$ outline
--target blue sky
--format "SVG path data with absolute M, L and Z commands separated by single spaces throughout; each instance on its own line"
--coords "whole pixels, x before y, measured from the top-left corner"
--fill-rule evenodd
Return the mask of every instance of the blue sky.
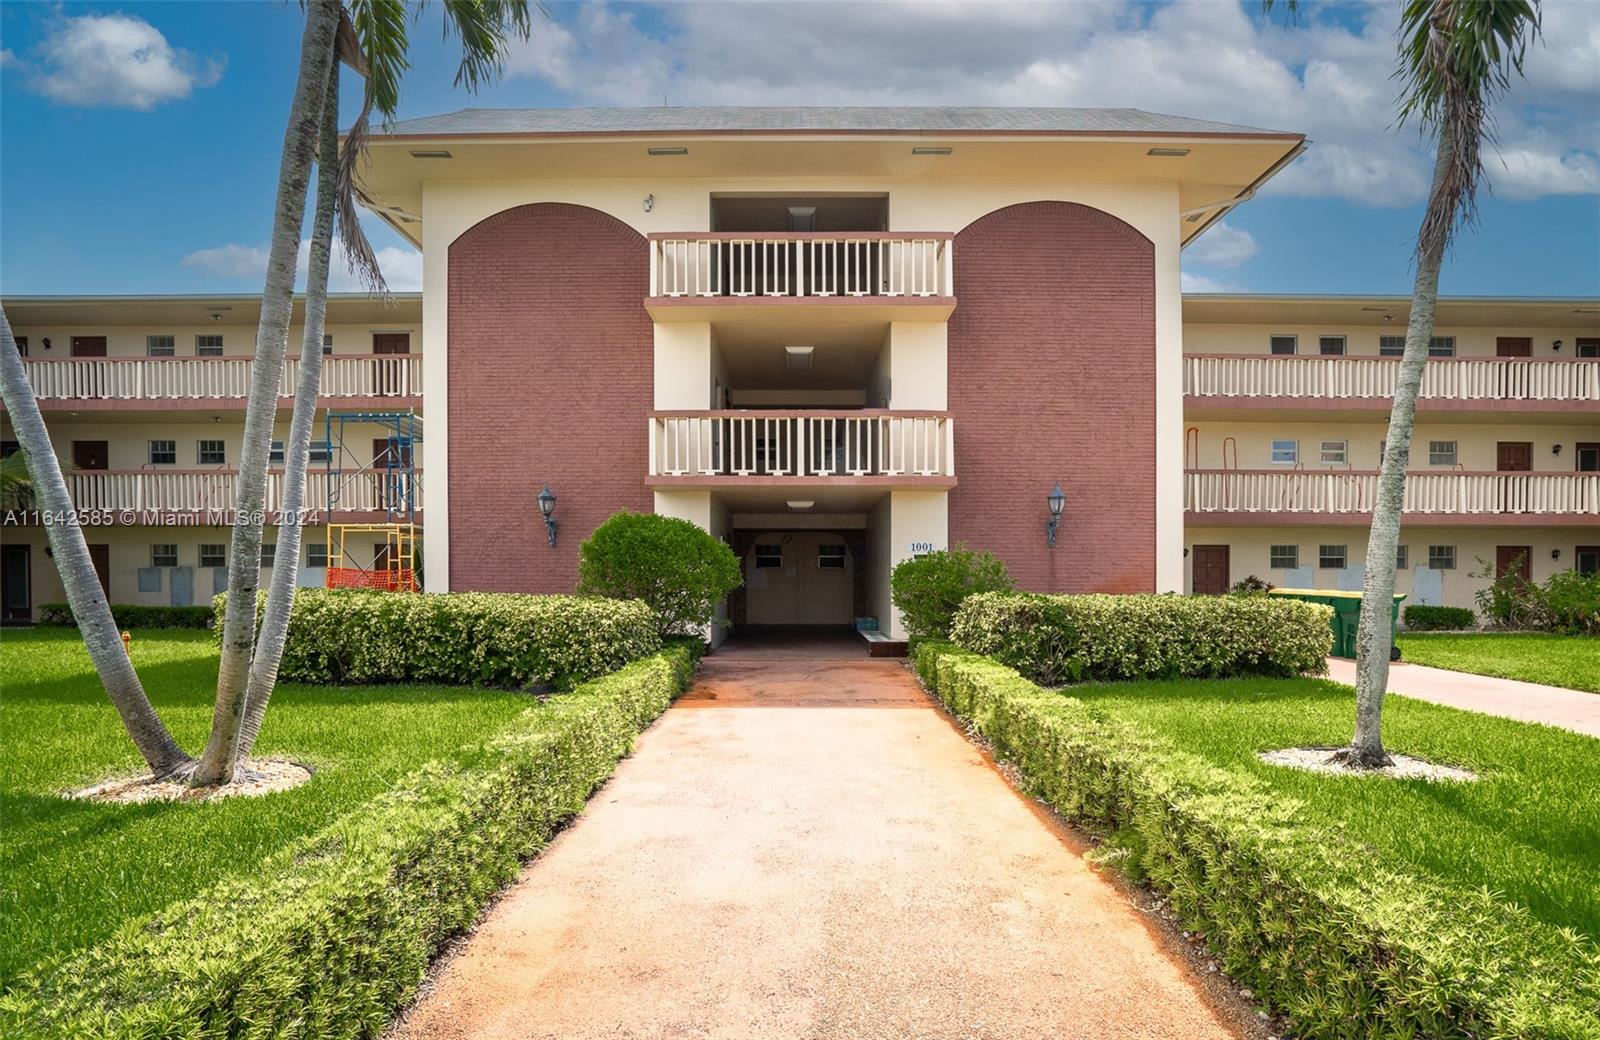
M 1269 292 L 1409 292 L 1409 248 L 1426 186 L 1428 143 L 1393 124 L 1393 8 L 1382 4 L 1306 5 L 1296 23 L 1264 19 L 1253 4 L 649 4 L 551 4 L 553 18 L 513 55 L 503 80 L 476 97 L 451 88 L 454 52 L 431 13 L 419 25 L 402 118 L 468 107 L 598 104 L 1026 104 L 1127 106 L 1307 132 L 1314 141 L 1306 156 L 1184 254 L 1189 288 Z M 297 3 L 0 4 L 0 291 L 7 293 L 259 292 L 281 140 L 295 68 L 301 14 Z M 1600 4 L 1546 3 L 1546 42 L 1528 54 L 1528 75 L 1497 110 L 1500 148 L 1486 157 L 1494 193 L 1483 197 L 1479 224 L 1459 237 L 1441 282 L 1446 294 L 1600 295 Z M 396 288 L 416 285 L 421 261 L 398 237 L 374 220 L 368 228 Z M 346 109 L 353 109 L 356 84 L 347 78 Z

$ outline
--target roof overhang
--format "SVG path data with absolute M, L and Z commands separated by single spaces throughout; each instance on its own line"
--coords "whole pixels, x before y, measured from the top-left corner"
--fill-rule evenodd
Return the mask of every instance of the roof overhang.
M 231 325 L 258 323 L 260 316 L 260 294 L 178 295 L 58 295 L 8 296 L 2 299 L 7 318 L 14 327 L 36 327 L 66 324 L 85 326 L 151 325 L 197 326 L 213 323 Z M 421 293 L 393 293 L 389 301 L 362 293 L 331 293 L 328 297 L 328 320 L 335 324 L 419 324 L 422 312 Z M 304 295 L 295 295 L 292 323 L 302 323 L 304 314 Z
M 1369 295 L 1218 294 L 1185 293 L 1183 300 L 1184 324 L 1253 324 L 1351 326 L 1388 326 L 1403 332 L 1409 318 L 1411 297 Z M 1464 328 L 1533 326 L 1600 330 L 1600 299 L 1577 297 L 1440 297 L 1436 308 L 1435 325 Z

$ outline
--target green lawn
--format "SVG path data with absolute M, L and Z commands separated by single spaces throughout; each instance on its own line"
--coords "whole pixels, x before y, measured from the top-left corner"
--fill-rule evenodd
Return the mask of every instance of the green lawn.
M 1537 633 L 1401 633 L 1398 640 L 1405 661 L 1439 668 L 1521 680 L 1600 693 L 1600 637 L 1562 636 Z
M 212 804 L 107 805 L 63 800 L 57 793 L 114 774 L 134 774 L 143 766 L 98 683 L 75 630 L 43 629 L 0 632 L 0 975 L 0 987 L 43 955 L 100 940 L 122 920 L 152 911 L 253 866 L 292 839 L 319 829 L 427 760 L 458 756 L 528 705 L 527 697 L 505 692 L 410 687 L 324 688 L 285 684 L 276 691 L 257 749 L 263 755 L 286 755 L 315 766 L 315 778 L 298 789 L 259 798 L 226 799 Z M 208 731 L 217 657 L 208 632 L 134 631 L 132 654 L 153 702 L 185 748 L 200 748 Z
M 1303 801 L 1306 819 L 1339 828 L 1396 866 L 1423 871 L 1465 886 L 1486 886 L 1528 907 L 1538 918 L 1600 936 L 1600 740 L 1555 729 L 1465 712 L 1392 695 L 1385 700 L 1384 731 L 1388 748 L 1474 769 L 1482 779 L 1469 784 L 1443 784 L 1372 777 L 1335 777 L 1268 765 L 1255 758 L 1258 751 L 1295 746 L 1347 744 L 1353 723 L 1353 690 L 1335 683 L 1309 679 L 1242 679 L 1080 685 L 1069 694 L 1165 735 L 1179 747 L 1225 768 L 1254 776 L 1279 791 Z

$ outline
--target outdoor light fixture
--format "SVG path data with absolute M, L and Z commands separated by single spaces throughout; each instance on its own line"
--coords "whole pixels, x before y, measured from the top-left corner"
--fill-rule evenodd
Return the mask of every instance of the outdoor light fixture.
M 1147 156 L 1160 157 L 1183 157 L 1188 155 L 1191 150 L 1187 148 L 1167 147 L 1152 147 L 1147 152 Z
M 450 152 L 446 150 L 411 150 L 409 154 L 414 158 L 423 159 L 449 159 L 453 157 Z
M 946 146 L 921 146 L 917 147 L 913 147 L 912 152 L 913 156 L 946 156 L 952 154 L 954 148 Z
M 1554 560 L 1559 560 L 1561 553 L 1561 548 L 1554 548 L 1551 552 L 1551 558 Z
M 814 505 L 814 500 L 789 500 L 785 503 L 791 510 L 798 511 L 805 511 L 811 509 Z
M 1559 456 L 1561 451 L 1562 445 L 1557 443 L 1552 446 L 1552 454 Z
M 644 212 L 649 213 L 653 210 L 654 198 L 653 193 L 647 195 L 643 200 L 643 208 Z
M 786 367 L 791 370 L 810 370 L 813 366 L 814 346 L 787 346 L 785 350 Z
M 647 149 L 647 154 L 651 156 L 683 156 L 688 154 L 688 149 L 685 147 L 652 147 Z
M 538 506 L 543 518 L 547 533 L 548 546 L 553 549 L 556 545 L 557 531 L 557 522 L 553 515 L 556 502 L 556 496 L 546 483 L 537 498 Z
M 1562 346 L 1563 341 L 1559 339 L 1553 341 L 1552 346 L 1553 351 L 1559 352 Z
M 1058 482 L 1047 498 L 1050 514 L 1046 524 L 1047 534 L 1047 546 L 1052 549 L 1055 547 L 1057 531 L 1066 501 L 1066 495 Z

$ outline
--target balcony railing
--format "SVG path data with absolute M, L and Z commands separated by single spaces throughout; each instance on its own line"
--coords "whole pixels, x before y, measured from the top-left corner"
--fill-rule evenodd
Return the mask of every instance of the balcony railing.
M 1220 355 L 1190 354 L 1184 357 L 1184 393 L 1196 397 L 1233 397 L 1385 399 L 1393 397 L 1401 359 L 1391 357 Z M 1557 361 L 1475 358 L 1430 359 L 1425 367 L 1420 393 L 1423 399 L 1600 402 L 1600 362 L 1585 360 Z
M 131 358 L 105 358 L 25 359 L 25 367 L 37 397 L 42 400 L 242 400 L 247 398 L 254 360 L 250 357 L 166 358 L 135 357 Z M 320 394 L 324 398 L 401 397 L 421 395 L 422 355 L 331 356 L 324 358 Z M 287 359 L 279 386 L 279 397 L 293 397 L 298 376 L 298 359 Z
M 1191 470 L 1186 473 L 1185 509 L 1195 513 L 1366 513 L 1372 511 L 1377 495 L 1378 473 L 1369 471 L 1331 470 Z M 1600 515 L 1600 473 L 1482 473 L 1455 471 L 1407 474 L 1403 511 L 1409 514 L 1549 514 Z
M 659 234 L 651 235 L 651 296 L 658 298 L 774 298 L 953 297 L 950 233 L 855 232 L 851 233 L 721 233 Z
M 936 412 L 893 412 L 872 410 L 843 412 L 787 411 L 656 412 L 650 419 L 650 475 L 673 477 L 772 477 L 802 479 L 820 477 L 953 477 L 953 425 L 947 414 Z
M 191 514 L 230 523 L 237 504 L 237 471 L 228 469 L 187 470 L 145 469 L 137 470 L 71 470 L 64 475 L 77 510 L 107 515 L 103 519 L 87 518 L 85 523 L 160 523 L 167 517 Z M 380 471 L 334 474 L 338 492 L 335 508 L 340 512 L 403 512 L 407 495 L 412 496 L 417 510 L 421 508 L 421 470 L 413 477 Z M 328 472 L 313 467 L 307 474 L 306 508 L 323 520 L 328 506 Z M 281 469 L 268 472 L 265 508 L 270 515 L 280 512 L 284 478 Z

